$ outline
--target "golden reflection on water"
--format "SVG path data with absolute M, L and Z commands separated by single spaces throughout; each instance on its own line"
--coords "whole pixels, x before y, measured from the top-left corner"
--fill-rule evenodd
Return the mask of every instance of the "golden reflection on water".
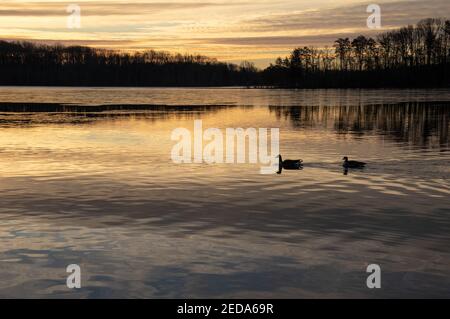
M 426 104 L 399 104 L 396 108 L 389 106 L 340 107 L 260 106 L 187 109 L 181 114 L 175 111 L 130 112 L 103 114 L 0 114 L 0 193 L 2 222 L 0 226 L 0 297 L 12 297 L 202 297 L 355 297 L 448 296 L 449 278 L 450 212 L 448 202 L 450 191 L 449 146 L 448 141 L 449 107 Z M 305 159 L 305 170 L 267 176 L 259 175 L 259 165 L 208 165 L 204 164 L 176 165 L 171 162 L 170 151 L 174 143 L 170 138 L 172 130 L 179 127 L 192 128 L 194 119 L 203 119 L 203 128 L 252 127 L 279 127 L 281 132 L 281 153 L 287 157 Z M 365 267 L 370 263 L 380 263 L 385 274 L 384 290 L 378 294 L 365 289 Z M 65 266 L 71 263 L 82 265 L 84 289 L 74 292 L 65 287 Z M 340 161 L 343 155 L 367 161 L 367 169 L 343 174 Z

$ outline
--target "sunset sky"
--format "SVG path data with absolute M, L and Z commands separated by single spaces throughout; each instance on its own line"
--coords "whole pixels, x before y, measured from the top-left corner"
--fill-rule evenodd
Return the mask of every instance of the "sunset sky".
M 53 43 L 77 44 L 125 50 L 136 50 L 153 49 L 184 53 L 197 53 L 217 58 L 222 61 L 238 63 L 243 60 L 253 61 L 259 66 L 264 66 L 279 56 L 285 56 L 294 47 L 304 45 L 313 45 L 318 47 L 331 46 L 337 37 L 346 36 L 350 37 L 360 33 L 372 35 L 378 32 L 367 28 L 366 20 L 369 15 L 366 11 L 367 5 L 375 3 L 382 7 L 382 30 L 414 23 L 421 19 L 429 17 L 450 17 L 450 0 L 397 1 L 323 0 L 186 0 L 155 1 L 143 0 L 132 0 L 128 3 L 124 0 L 77 0 L 69 1 L 49 0 L 45 1 L 25 0 L 1 0 L 0 11 L 0 38 L 6 40 L 29 40 Z M 81 29 L 68 29 L 66 7 L 70 4 L 78 4 L 81 8 Z

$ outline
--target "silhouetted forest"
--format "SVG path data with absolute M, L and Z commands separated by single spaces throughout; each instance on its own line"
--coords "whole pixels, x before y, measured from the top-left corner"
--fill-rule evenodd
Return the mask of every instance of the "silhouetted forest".
M 375 39 L 361 35 L 354 39 L 340 38 L 335 41 L 334 46 L 321 49 L 310 47 L 300 47 L 293 50 L 290 56 L 278 59 L 265 70 L 258 70 L 251 62 L 244 62 L 240 65 L 219 62 L 214 59 L 198 55 L 185 55 L 151 51 L 129 53 L 78 46 L 46 45 L 39 45 L 27 42 L 12 42 L 0 41 L 0 85 L 90 86 L 247 86 L 313 88 L 394 87 L 450 87 L 450 20 L 438 19 L 424 19 L 414 26 L 409 26 L 380 34 Z
M 275 63 L 263 71 L 263 82 L 268 85 L 287 87 L 302 87 L 306 88 L 323 87 L 329 88 L 342 87 L 450 87 L 449 75 L 450 69 L 450 20 L 436 19 L 430 19 L 421 20 L 416 26 L 409 26 L 380 34 L 376 39 L 362 35 L 352 40 L 348 38 L 340 38 L 335 41 L 333 48 L 317 49 L 313 47 L 295 48 L 289 57 L 277 59 Z
M 244 62 L 239 66 L 232 64 L 222 63 L 210 58 L 198 55 L 190 55 L 172 54 L 165 52 L 158 52 L 151 50 L 145 52 L 125 53 L 109 50 L 78 46 L 67 47 L 60 45 L 38 45 L 28 42 L 12 42 L 0 41 L 0 85 L 32 85 L 55 86 L 226 86 L 237 85 L 244 86 L 253 84 L 255 80 L 256 68 L 250 63 Z

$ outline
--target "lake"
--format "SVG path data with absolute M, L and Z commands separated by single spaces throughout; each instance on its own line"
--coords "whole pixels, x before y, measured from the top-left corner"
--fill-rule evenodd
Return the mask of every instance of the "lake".
M 0 96 L 0 298 L 362 298 L 450 297 L 450 90 L 267 90 L 236 88 L 193 89 L 143 88 L 56 88 L 2 87 Z M 171 158 L 171 132 L 177 128 L 193 128 L 194 121 L 201 119 L 205 128 L 280 128 L 280 151 L 284 158 L 304 159 L 303 170 L 263 176 L 256 164 L 174 164 Z M 79 264 L 82 275 L 82 289 L 69 289 L 66 285 L 68 264 Z M 366 268 L 370 263 L 381 266 L 382 289 L 368 289 Z M 367 162 L 366 169 L 343 172 L 342 156 Z

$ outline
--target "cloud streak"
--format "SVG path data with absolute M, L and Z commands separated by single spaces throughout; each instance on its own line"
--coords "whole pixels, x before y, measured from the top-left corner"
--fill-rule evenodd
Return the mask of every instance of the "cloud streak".
M 79 4 L 82 10 L 83 16 L 112 16 L 117 15 L 121 16 L 134 15 L 144 15 L 164 11 L 187 10 L 192 10 L 209 7 L 217 7 L 234 6 L 239 4 L 233 3 L 195 2 L 167 2 L 147 3 L 137 2 L 117 3 L 111 2 L 107 3 L 103 2 L 88 2 Z M 37 3 L 33 2 L 23 3 L 2 3 L 2 7 L 0 10 L 0 16 L 44 17 L 59 16 L 67 16 L 66 8 L 70 4 L 66 2 L 45 2 Z
M 331 7 L 326 8 L 265 16 L 243 22 L 248 25 L 247 30 L 270 31 L 307 30 L 312 30 L 333 29 L 338 30 L 353 29 L 357 28 L 362 29 L 367 29 L 366 24 L 366 20 L 369 14 L 366 11 L 367 3 L 362 4 Z M 438 17 L 450 15 L 450 2 L 447 0 L 430 0 L 424 1 L 414 0 L 412 1 L 398 1 L 381 3 L 383 25 L 386 27 L 396 27 L 414 23 L 421 19 L 428 17 Z

